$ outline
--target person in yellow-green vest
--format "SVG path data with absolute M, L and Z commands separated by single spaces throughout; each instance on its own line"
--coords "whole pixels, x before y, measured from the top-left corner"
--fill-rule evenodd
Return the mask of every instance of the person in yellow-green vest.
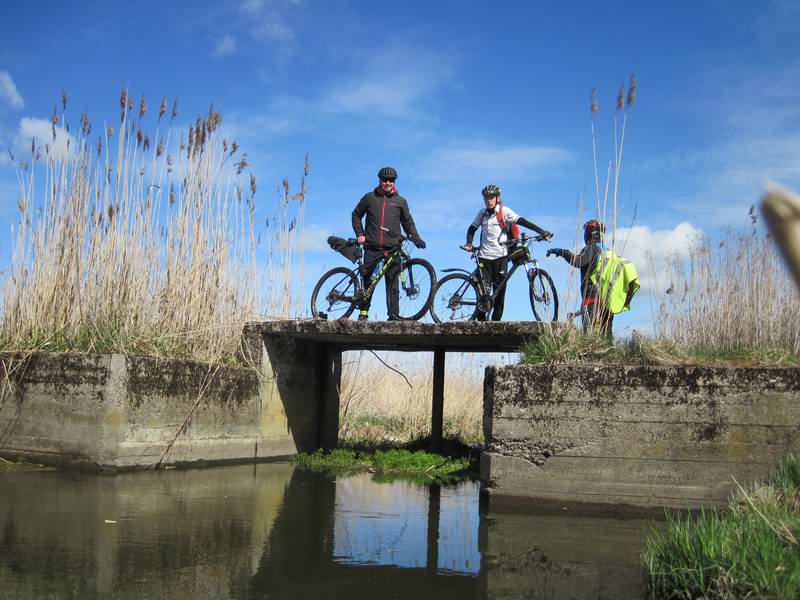
M 579 268 L 581 275 L 581 291 L 582 303 L 581 310 L 584 332 L 593 326 L 611 341 L 614 314 L 629 309 L 631 299 L 639 288 L 638 278 L 635 267 L 630 261 L 625 261 L 606 248 L 603 243 L 605 228 L 602 222 L 592 219 L 583 225 L 585 246 L 577 254 L 565 249 L 558 248 L 550 249 L 546 252 L 547 256 L 555 255 L 563 258 L 574 267 Z

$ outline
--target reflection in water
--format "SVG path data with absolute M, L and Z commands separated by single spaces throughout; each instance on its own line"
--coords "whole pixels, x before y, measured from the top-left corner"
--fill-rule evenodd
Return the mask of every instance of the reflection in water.
M 334 519 L 334 560 L 341 564 L 388 565 L 475 574 L 480 571 L 480 555 L 477 544 L 479 519 L 477 484 L 466 484 L 457 488 L 423 487 L 413 483 L 400 481 L 376 487 L 369 476 L 363 475 L 336 481 Z
M 584 598 L 641 596 L 642 586 L 638 557 L 642 536 L 652 522 L 540 515 L 482 515 L 477 484 L 419 486 L 408 482 L 377 483 L 367 474 L 335 478 L 298 470 L 286 462 L 259 465 L 196 470 L 137 473 L 108 477 L 47 472 L 0 474 L 0 596 L 4 598 L 363 598 Z

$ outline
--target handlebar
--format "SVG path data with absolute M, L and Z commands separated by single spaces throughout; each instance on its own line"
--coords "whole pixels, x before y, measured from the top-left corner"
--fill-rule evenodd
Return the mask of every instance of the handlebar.
M 515 245 L 521 243 L 536 242 L 549 241 L 552 237 L 552 233 L 550 237 L 546 237 L 542 235 L 532 236 L 522 233 L 519 238 L 513 238 L 509 239 L 504 242 L 500 242 L 500 245 Z
M 398 240 L 402 243 L 408 241 L 414 242 L 408 237 L 403 235 L 399 235 L 395 234 L 385 227 L 379 227 L 379 229 L 389 234 L 394 238 Z M 347 243 L 348 246 L 362 246 L 365 244 L 360 244 L 357 239 L 353 238 L 348 238 Z
M 387 228 L 385 227 L 379 227 L 379 229 L 393 237 L 401 242 L 409 241 L 413 241 L 408 237 L 401 234 L 399 235 L 394 233 Z
M 520 243 L 525 244 L 529 242 L 536 242 L 549 241 L 553 236 L 547 237 L 541 235 L 533 236 L 529 236 L 524 233 L 518 238 L 513 238 L 504 242 L 500 242 L 500 245 L 504 246 L 520 244 Z M 467 250 L 466 245 L 460 245 L 459 248 L 465 251 L 472 252 L 476 252 L 480 246 L 472 246 L 472 250 Z

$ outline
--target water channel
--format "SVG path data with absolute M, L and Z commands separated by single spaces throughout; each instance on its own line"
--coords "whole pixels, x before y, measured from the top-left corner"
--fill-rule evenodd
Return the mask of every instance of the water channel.
M 640 598 L 645 596 L 639 550 L 648 531 L 664 524 L 651 517 L 589 514 L 575 507 L 551 506 L 525 510 L 495 511 L 474 481 L 453 486 L 423 485 L 400 480 L 384 481 L 371 474 L 330 476 L 301 470 L 290 463 L 264 463 L 258 465 L 134 473 L 106 476 L 59 472 L 0 472 L 0 598 L 211 598 L 276 599 L 293 598 L 367 600 L 373 598 L 450 599 L 564 599 Z

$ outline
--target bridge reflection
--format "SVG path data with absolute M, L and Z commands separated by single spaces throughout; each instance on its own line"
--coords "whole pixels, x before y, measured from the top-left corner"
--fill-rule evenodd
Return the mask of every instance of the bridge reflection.
M 486 576 L 481 566 L 479 498 L 475 484 L 467 484 L 458 488 L 424 487 L 406 482 L 375 484 L 368 475 L 331 479 L 296 470 L 287 489 L 281 513 L 276 520 L 257 570 L 252 579 L 249 597 L 290 598 L 294 597 L 339 598 L 363 597 L 434 598 L 453 597 L 486 598 Z

